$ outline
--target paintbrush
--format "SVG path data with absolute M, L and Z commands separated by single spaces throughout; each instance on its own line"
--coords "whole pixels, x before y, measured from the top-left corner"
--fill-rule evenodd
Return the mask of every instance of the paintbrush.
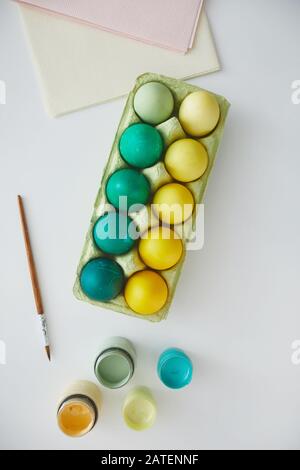
M 18 196 L 18 204 L 19 208 L 20 216 L 24 239 L 29 268 L 33 290 L 34 297 L 36 306 L 36 309 L 41 321 L 42 330 L 45 343 L 45 349 L 49 362 L 51 359 L 50 348 L 47 331 L 47 327 L 46 318 L 44 312 L 41 294 L 40 288 L 32 250 L 31 245 L 28 227 L 26 219 L 24 207 L 23 202 L 21 196 Z

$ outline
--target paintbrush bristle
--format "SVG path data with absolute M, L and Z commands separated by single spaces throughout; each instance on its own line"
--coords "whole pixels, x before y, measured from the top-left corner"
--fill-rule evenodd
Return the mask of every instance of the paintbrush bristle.
M 49 360 L 50 362 L 51 360 L 50 347 L 49 346 L 45 346 L 46 353 Z

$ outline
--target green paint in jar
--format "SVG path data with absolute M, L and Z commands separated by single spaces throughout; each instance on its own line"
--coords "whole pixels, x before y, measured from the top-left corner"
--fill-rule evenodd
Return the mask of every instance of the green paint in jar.
M 94 368 L 95 374 L 99 382 L 106 387 L 112 389 L 120 388 L 126 385 L 131 379 L 134 373 L 135 366 L 136 354 L 134 347 L 130 341 L 125 338 L 119 337 L 113 337 L 107 339 L 102 346 L 101 351 L 96 360 Z

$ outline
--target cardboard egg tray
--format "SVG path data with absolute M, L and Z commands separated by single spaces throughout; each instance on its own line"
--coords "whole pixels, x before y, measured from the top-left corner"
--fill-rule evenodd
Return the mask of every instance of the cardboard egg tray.
M 166 149 L 176 140 L 188 137 L 184 132 L 178 119 L 178 113 L 180 105 L 187 95 L 200 89 L 199 87 L 193 86 L 182 81 L 151 73 L 147 73 L 138 78 L 133 89 L 129 95 L 116 135 L 108 162 L 103 175 L 101 185 L 94 205 L 94 209 L 78 267 L 74 291 L 76 298 L 97 306 L 155 322 L 159 322 L 167 317 L 176 289 L 184 262 L 186 251 L 177 265 L 166 271 L 159 271 L 159 273 L 167 282 L 169 289 L 168 301 L 160 311 L 152 315 L 141 315 L 136 313 L 129 308 L 122 294 L 111 301 L 104 303 L 90 300 L 83 292 L 80 285 L 80 273 L 86 263 L 95 258 L 105 256 L 96 246 L 93 239 L 93 227 L 98 218 L 113 207 L 108 203 L 105 192 L 106 184 L 108 179 L 116 170 L 129 167 L 119 154 L 119 142 L 122 134 L 127 127 L 135 123 L 142 122 L 134 111 L 133 102 L 135 94 L 139 88 L 146 83 L 156 81 L 164 84 L 172 91 L 175 102 L 175 106 L 172 117 L 156 127 L 162 135 Z M 215 161 L 216 155 L 222 136 L 226 119 L 230 104 L 224 97 L 214 94 L 219 104 L 221 113 L 219 123 L 213 132 L 207 136 L 198 140 L 206 147 L 209 157 L 209 164 L 207 170 L 199 180 L 186 184 L 193 194 L 196 205 L 202 203 L 209 177 Z M 163 157 L 160 163 L 141 171 L 150 180 L 153 196 L 157 189 L 166 184 L 174 181 L 165 169 Z M 123 269 L 126 279 L 136 272 L 147 268 L 141 260 L 138 253 L 137 243 L 135 248 L 125 255 L 113 257 Z M 149 214 L 150 206 L 137 213 L 130 215 L 142 233 L 151 225 Z M 193 216 L 182 237 L 185 248 L 190 239 L 191 235 L 195 229 L 196 211 L 195 210 Z

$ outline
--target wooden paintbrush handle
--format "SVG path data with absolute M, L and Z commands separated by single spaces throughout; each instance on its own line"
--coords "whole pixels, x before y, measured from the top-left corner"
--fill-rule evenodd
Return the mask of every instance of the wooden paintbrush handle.
M 18 202 L 21 222 L 25 244 L 26 251 L 31 279 L 34 296 L 36 305 L 37 313 L 42 316 L 43 313 L 43 306 L 39 284 L 35 265 L 30 239 L 29 232 L 24 209 L 23 202 L 21 196 L 18 196 Z

